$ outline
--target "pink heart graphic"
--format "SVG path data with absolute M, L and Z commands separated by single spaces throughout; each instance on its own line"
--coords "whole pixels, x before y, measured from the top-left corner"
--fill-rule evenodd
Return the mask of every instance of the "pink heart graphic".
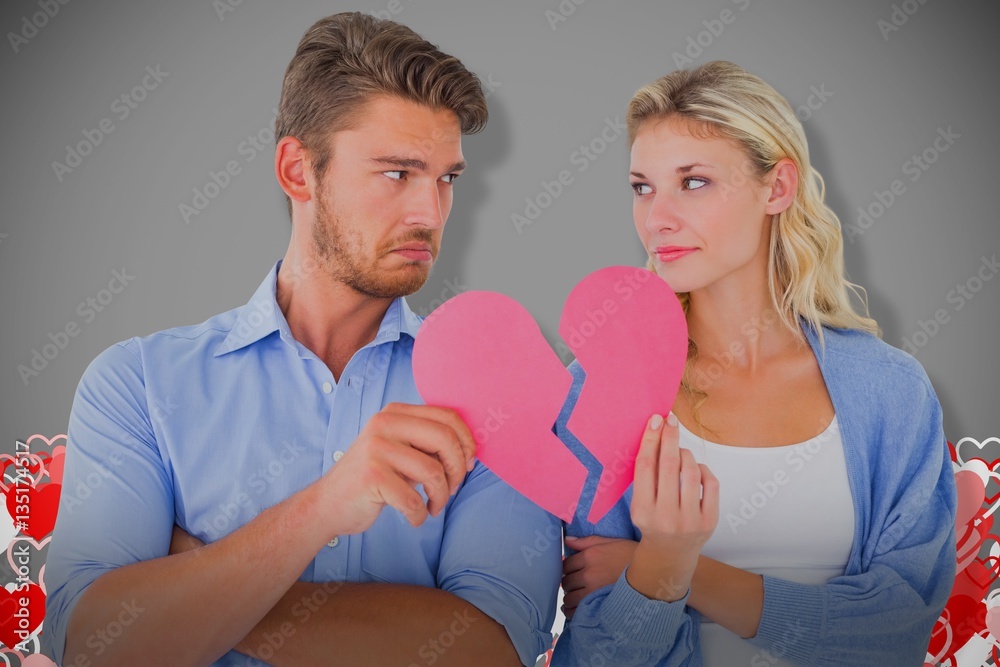
M 25 442 L 29 449 L 29 451 L 35 452 L 39 445 L 33 445 L 34 442 L 39 441 L 45 442 L 45 447 L 52 448 L 53 443 L 59 440 L 66 440 L 67 438 L 66 434 L 60 434 L 51 438 L 48 438 L 39 434 L 34 434 L 28 438 Z
M 492 292 L 466 292 L 444 303 L 424 322 L 414 344 L 413 369 L 417 388 L 426 403 L 455 408 L 473 431 L 479 459 L 514 488 L 552 514 L 570 522 L 586 479 L 586 469 L 551 431 L 567 395 L 572 380 L 527 311 L 511 298 Z M 586 276 L 569 295 L 560 322 L 560 332 L 588 374 L 568 427 L 604 467 L 589 517 L 593 523 L 603 517 L 633 481 L 635 458 L 644 427 L 652 413 L 667 414 L 676 396 L 687 355 L 687 328 L 683 311 L 671 287 L 645 268 L 609 267 Z
M 61 485 L 65 463 L 66 447 L 61 445 L 56 447 L 52 450 L 52 455 L 46 467 L 47 472 L 51 482 L 52 483 Z
M 955 474 L 955 479 L 958 493 L 957 524 L 960 529 L 968 523 L 980 512 L 985 496 L 985 486 L 981 477 L 972 470 L 961 470 Z
M 6 551 L 8 564 L 13 572 L 17 572 L 21 563 L 15 563 L 15 554 L 23 554 L 26 546 L 28 552 L 25 556 L 28 563 L 40 561 L 44 562 L 45 558 L 41 552 L 48 544 L 51 540 L 51 535 L 41 540 L 40 542 L 31 537 L 19 536 L 13 539 L 9 544 Z M 22 547 L 18 548 L 18 544 L 22 542 L 26 543 Z M 31 553 L 32 546 L 35 553 Z

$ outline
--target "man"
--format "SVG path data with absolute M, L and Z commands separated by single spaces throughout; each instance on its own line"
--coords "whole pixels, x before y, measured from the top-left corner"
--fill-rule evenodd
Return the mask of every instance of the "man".
M 479 80 L 461 64 L 401 25 L 352 12 L 321 19 L 305 34 L 286 72 L 276 124 L 275 174 L 288 199 L 292 230 L 289 248 L 246 305 L 205 321 L 121 342 L 99 354 L 82 377 L 71 412 L 63 498 L 47 563 L 46 649 L 63 665 L 232 665 L 267 664 L 531 665 L 549 645 L 560 573 L 560 540 L 538 555 L 539 535 L 558 535 L 559 523 L 476 462 L 470 429 L 451 409 L 422 405 L 411 372 L 412 343 L 420 322 L 402 299 L 426 282 L 452 202 L 453 182 L 465 167 L 460 135 L 481 130 L 488 118 Z M 71 493 L 82 481 L 90 491 L 85 498 Z

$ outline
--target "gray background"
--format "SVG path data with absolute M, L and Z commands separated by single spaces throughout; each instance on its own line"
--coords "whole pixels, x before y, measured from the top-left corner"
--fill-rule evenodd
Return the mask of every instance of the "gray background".
M 273 144 L 249 163 L 239 144 L 270 125 L 284 70 L 304 29 L 321 16 L 348 9 L 391 13 L 494 84 L 489 128 L 463 142 L 470 169 L 459 183 L 439 262 L 428 284 L 409 303 L 421 314 L 458 288 L 497 290 L 513 296 L 532 311 L 553 344 L 563 299 L 578 279 L 603 265 L 643 263 L 643 252 L 633 229 L 624 134 L 581 173 L 571 155 L 599 135 L 607 119 L 621 114 L 636 88 L 671 69 L 691 38 L 709 42 L 693 60 L 731 59 L 770 82 L 797 107 L 808 102 L 812 86 L 832 93 L 804 122 L 815 164 L 827 179 L 829 202 L 847 225 L 897 178 L 907 189 L 845 253 L 850 278 L 868 288 L 872 313 L 895 346 L 944 308 L 950 318 L 918 353 L 943 403 L 948 438 L 1000 436 L 996 395 L 1000 279 L 991 281 L 958 311 L 947 293 L 974 276 L 982 259 L 1000 251 L 996 209 L 996 40 L 987 2 L 901 1 L 917 11 L 885 39 L 877 21 L 891 21 L 894 2 L 803 2 L 799 0 L 715 0 L 708 2 L 584 2 L 553 29 L 545 10 L 558 11 L 558 0 L 483 3 L 451 0 L 268 3 L 244 0 L 219 17 L 220 2 L 73 1 L 64 6 L 15 53 L 9 35 L 0 46 L 5 142 L 0 231 L 0 312 L 4 314 L 0 352 L 0 451 L 13 451 L 16 438 L 64 433 L 76 384 L 90 360 L 115 341 L 205 319 L 245 302 L 287 246 L 290 227 L 272 166 Z M 243 171 L 187 225 L 178 208 L 232 159 Z M 565 168 L 575 181 L 520 235 L 510 220 Z M 106 117 L 116 128 L 60 183 L 51 166 Z M 16 370 L 73 320 L 81 331 L 26 387 Z M 932 145 L 939 127 L 961 136 L 914 184 L 902 165 Z M 156 65 L 169 75 L 122 121 L 111 105 Z M 88 323 L 76 310 L 124 267 L 135 279 Z M 0 17 L 3 34 L 23 30 L 23 18 L 39 12 L 38 0 L 5 2 Z M 736 19 L 710 40 L 705 24 L 729 8 Z

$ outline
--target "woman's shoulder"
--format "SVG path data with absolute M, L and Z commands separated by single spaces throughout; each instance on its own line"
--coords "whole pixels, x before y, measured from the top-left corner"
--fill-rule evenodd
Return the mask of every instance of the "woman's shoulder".
M 936 397 L 928 375 L 920 362 L 907 352 L 893 346 L 874 334 L 865 330 L 838 328 L 825 325 L 822 327 L 825 346 L 824 351 L 819 348 L 817 335 L 807 326 L 803 327 L 818 356 L 824 375 L 829 380 L 843 379 L 855 388 L 866 388 L 860 394 L 867 394 L 871 391 L 910 394 Z

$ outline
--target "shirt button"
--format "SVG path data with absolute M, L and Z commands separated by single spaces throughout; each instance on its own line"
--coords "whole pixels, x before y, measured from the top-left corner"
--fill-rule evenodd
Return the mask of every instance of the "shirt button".
M 329 382 L 324 382 L 322 386 L 324 393 L 328 394 L 332 392 L 333 388 L 332 384 Z
M 334 548 L 338 545 L 339 541 L 339 537 L 335 537 L 327 543 L 327 547 Z
M 333 453 L 333 459 L 335 462 L 339 462 L 344 455 L 343 451 L 338 450 Z

